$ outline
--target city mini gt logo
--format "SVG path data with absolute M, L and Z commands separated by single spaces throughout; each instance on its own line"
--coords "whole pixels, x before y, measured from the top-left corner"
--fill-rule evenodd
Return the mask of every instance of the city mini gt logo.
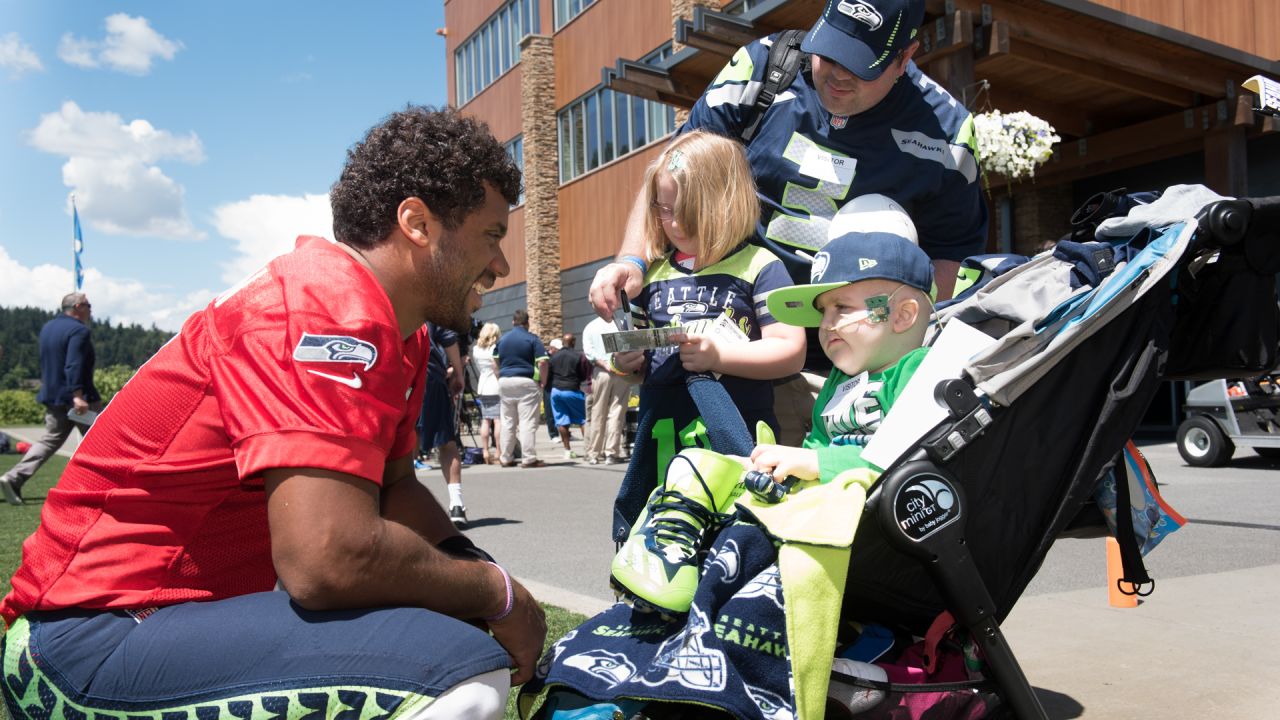
M 867 2 L 849 2 L 845 0 L 841 0 L 836 8 L 839 12 L 867 25 L 873 31 L 879 29 L 883 22 L 883 16 L 874 6 Z
M 354 362 L 363 364 L 367 372 L 377 361 L 377 349 L 372 343 L 349 336 L 325 335 L 314 335 L 305 332 L 293 351 L 293 359 L 301 362 L 346 363 Z
M 894 503 L 895 518 L 902 532 L 917 543 L 958 519 L 960 514 L 956 492 L 949 483 L 932 474 L 923 474 L 910 479 L 898 490 Z

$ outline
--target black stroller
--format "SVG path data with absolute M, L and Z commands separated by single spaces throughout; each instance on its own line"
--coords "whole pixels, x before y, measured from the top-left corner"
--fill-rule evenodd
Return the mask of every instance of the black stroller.
M 933 428 L 921 428 L 920 440 L 891 464 L 872 487 L 852 547 L 849 576 L 859 579 L 845 589 L 842 617 L 874 622 L 924 637 L 940 614 L 947 612 L 981 650 L 993 700 L 985 707 L 1024 719 L 1046 716 L 999 627 L 1040 567 L 1056 537 L 1102 533 L 1107 529 L 1089 510 L 1094 489 L 1134 432 L 1162 380 L 1249 376 L 1275 367 L 1280 349 L 1280 322 L 1275 287 L 1280 265 L 1280 198 L 1219 201 L 1201 208 L 1196 216 L 1159 227 L 1143 227 L 1125 242 L 1078 244 L 1075 255 L 1044 253 L 974 289 L 938 313 L 938 327 L 961 321 L 997 339 L 993 345 L 969 360 L 959 378 L 936 386 L 933 395 L 948 417 Z M 1126 557 L 1126 579 L 1142 586 L 1149 582 L 1138 557 Z M 828 717 L 859 717 L 828 702 Z M 700 713 L 666 715 L 646 710 L 645 717 L 701 717 Z M 832 683 L 866 683 L 836 672 Z M 866 716 L 885 717 L 868 707 Z

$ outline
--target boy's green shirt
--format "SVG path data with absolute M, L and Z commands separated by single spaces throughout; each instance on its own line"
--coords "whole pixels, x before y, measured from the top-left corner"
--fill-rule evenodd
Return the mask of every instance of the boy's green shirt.
M 860 467 L 882 470 L 861 458 L 863 449 L 928 352 L 927 346 L 909 352 L 893 365 L 877 373 L 863 373 L 860 381 L 833 367 L 815 402 L 811 430 L 802 443 L 803 448 L 816 450 L 820 474 L 819 481 L 825 484 L 847 469 Z

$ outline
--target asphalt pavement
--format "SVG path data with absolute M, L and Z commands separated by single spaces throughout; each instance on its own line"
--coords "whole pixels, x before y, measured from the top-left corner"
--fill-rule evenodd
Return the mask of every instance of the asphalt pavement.
M 1274 718 L 1273 688 L 1280 679 L 1280 622 L 1276 611 L 1280 585 L 1280 464 L 1241 448 L 1227 468 L 1203 469 L 1185 467 L 1171 442 L 1143 446 L 1168 501 L 1189 520 L 1187 526 L 1166 539 L 1145 560 L 1156 583 L 1155 593 L 1133 608 L 1109 608 L 1103 540 L 1061 540 L 1054 546 L 1036 577 L 1002 626 L 1010 644 L 1051 718 L 1128 719 L 1160 716 L 1180 718 Z M 464 490 L 470 524 L 466 533 L 503 563 L 543 601 L 586 614 L 599 612 L 614 601 L 607 580 L 613 545 L 609 538 L 612 501 L 626 466 L 587 464 L 584 460 L 562 460 L 563 450 L 539 433 L 539 454 L 549 465 L 538 470 L 475 465 L 464 470 Z M 443 498 L 444 484 L 438 469 L 419 472 L 420 480 Z M 29 438 L 39 430 L 19 428 L 9 434 Z M 582 440 L 574 439 L 573 448 L 581 454 Z

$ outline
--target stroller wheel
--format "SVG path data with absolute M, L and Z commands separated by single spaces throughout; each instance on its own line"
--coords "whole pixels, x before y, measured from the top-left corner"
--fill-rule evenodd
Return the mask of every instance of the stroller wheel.
M 1204 416 L 1197 415 L 1189 418 L 1180 425 L 1177 434 L 1177 445 L 1179 453 L 1187 464 L 1198 467 L 1214 467 L 1226 463 L 1234 452 L 1234 446 L 1214 421 Z

